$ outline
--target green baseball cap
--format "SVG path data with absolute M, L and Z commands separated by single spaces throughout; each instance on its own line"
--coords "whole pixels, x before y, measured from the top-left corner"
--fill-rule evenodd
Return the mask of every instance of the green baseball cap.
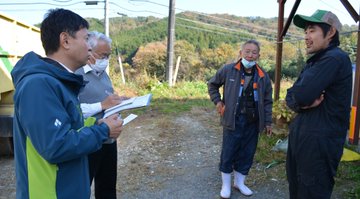
M 296 26 L 301 28 L 305 29 L 305 26 L 309 23 L 324 23 L 330 25 L 334 27 L 339 31 L 341 30 L 342 25 L 337 16 L 331 12 L 330 11 L 322 10 L 317 10 L 313 15 L 309 16 L 299 15 L 300 14 L 295 15 L 293 21 Z

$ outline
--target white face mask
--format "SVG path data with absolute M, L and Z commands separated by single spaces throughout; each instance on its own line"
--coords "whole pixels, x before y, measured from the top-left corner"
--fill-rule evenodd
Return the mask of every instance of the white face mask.
M 107 67 L 109 64 L 109 59 L 96 59 L 96 60 L 95 64 L 90 64 L 90 65 L 95 71 L 100 73 L 104 71 Z
M 241 60 L 241 61 L 245 68 L 249 69 L 249 68 L 253 67 L 256 63 L 255 61 L 249 61 L 244 58 Z

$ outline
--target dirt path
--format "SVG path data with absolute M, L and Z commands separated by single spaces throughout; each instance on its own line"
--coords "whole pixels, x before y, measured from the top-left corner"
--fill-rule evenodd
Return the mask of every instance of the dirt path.
M 119 141 L 118 198 L 196 198 L 205 198 L 203 199 L 219 198 L 219 193 L 221 185 L 218 167 L 219 158 L 222 135 L 221 130 L 218 124 L 218 118 L 213 110 L 209 110 L 199 108 L 191 110 L 191 113 L 185 114 L 175 117 L 166 117 L 162 118 L 161 116 L 151 117 L 147 114 L 142 116 L 128 126 L 120 137 Z M 254 188 L 255 193 L 254 198 L 286 198 L 287 194 L 287 185 L 284 180 L 272 179 L 268 179 L 271 183 L 264 181 L 263 182 L 257 181 L 264 175 L 262 166 L 254 164 L 254 168 L 258 170 L 251 173 L 262 173 L 252 180 L 249 180 L 249 185 Z M 237 192 L 233 192 L 232 198 L 246 198 Z
M 118 140 L 118 183 L 117 187 L 119 199 L 184 199 L 191 198 L 208 199 L 219 198 L 219 193 L 221 186 L 221 181 L 218 166 L 222 136 L 217 116 L 214 111 L 202 108 L 195 108 L 191 112 L 173 116 L 167 116 L 155 114 L 150 110 L 139 114 L 139 117 L 125 127 L 123 132 Z M 250 198 L 259 199 L 288 199 L 288 187 L 285 177 L 284 163 L 267 169 L 265 165 L 255 162 L 250 172 L 247 184 L 253 189 L 254 195 Z M 15 185 L 13 159 L 0 157 L 0 199 L 15 199 Z M 233 190 L 232 198 L 248 198 Z M 343 197 L 334 195 L 333 199 L 341 198 Z

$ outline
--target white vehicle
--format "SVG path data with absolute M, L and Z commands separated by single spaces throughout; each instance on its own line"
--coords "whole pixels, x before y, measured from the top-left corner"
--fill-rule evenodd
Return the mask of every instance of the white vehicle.
M 13 155 L 12 127 L 13 119 L 13 97 L 14 89 L 10 73 L 17 61 L 29 51 L 33 51 L 41 55 L 44 55 L 40 37 L 40 29 L 34 26 L 27 25 L 12 18 L 0 13 L 0 25 L 1 29 L 0 34 L 0 155 Z

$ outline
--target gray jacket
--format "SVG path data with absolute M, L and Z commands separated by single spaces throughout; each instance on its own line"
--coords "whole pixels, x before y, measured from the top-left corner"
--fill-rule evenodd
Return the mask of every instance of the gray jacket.
M 221 100 L 225 105 L 224 113 L 221 118 L 221 124 L 226 128 L 233 130 L 235 129 L 235 117 L 238 104 L 238 98 L 240 90 L 241 72 L 241 59 L 238 62 L 225 65 L 220 69 L 217 72 L 208 82 L 208 91 L 211 99 L 215 105 Z M 272 86 L 271 81 L 267 73 L 261 68 L 256 64 L 256 71 L 259 76 L 257 84 L 258 86 L 258 92 L 259 100 L 258 104 L 259 118 L 259 129 L 261 133 L 266 126 L 270 126 L 272 122 Z M 221 95 L 219 90 L 222 85 L 223 87 L 223 99 L 221 99 Z

